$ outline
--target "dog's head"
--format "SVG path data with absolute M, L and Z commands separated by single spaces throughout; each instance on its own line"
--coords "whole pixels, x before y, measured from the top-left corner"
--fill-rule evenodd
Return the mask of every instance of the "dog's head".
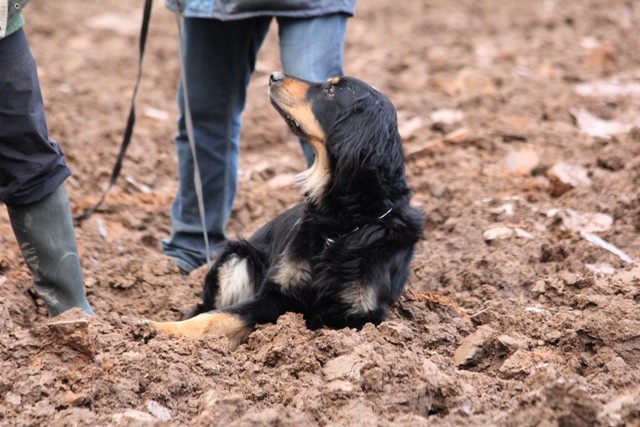
M 373 195 L 371 189 L 382 190 L 396 183 L 403 187 L 402 192 L 406 192 L 402 145 L 397 129 L 396 111 L 389 99 L 375 88 L 360 80 L 350 77 L 335 77 L 319 83 L 309 82 L 279 73 L 273 73 L 270 78 L 269 91 L 271 102 L 295 134 L 309 141 L 317 158 L 311 168 L 299 176 L 302 188 L 309 200 L 318 201 L 328 192 L 346 194 L 370 194 L 374 197 L 389 197 L 382 194 Z

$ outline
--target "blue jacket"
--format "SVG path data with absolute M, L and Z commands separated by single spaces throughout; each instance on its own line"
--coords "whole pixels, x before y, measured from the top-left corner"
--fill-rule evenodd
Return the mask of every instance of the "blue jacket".
M 329 15 L 337 13 L 344 13 L 350 16 L 354 14 L 356 0 L 165 0 L 165 4 L 168 9 L 175 11 L 180 11 L 187 17 L 212 18 L 226 21 L 231 20 L 243 19 L 261 16 L 277 16 L 299 18 L 306 18 Z

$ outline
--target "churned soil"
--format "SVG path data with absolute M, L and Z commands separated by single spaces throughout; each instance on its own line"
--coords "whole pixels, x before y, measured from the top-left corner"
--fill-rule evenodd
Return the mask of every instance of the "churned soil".
M 639 4 L 624 0 L 555 1 L 443 0 L 361 0 L 347 31 L 345 71 L 371 83 L 390 97 L 398 110 L 414 204 L 426 210 L 426 228 L 415 255 L 407 290 L 384 323 L 359 330 L 307 330 L 300 316 L 288 313 L 275 324 L 260 326 L 233 352 L 222 338 L 184 339 L 156 335 L 140 326 L 140 319 L 174 320 L 198 300 L 205 268 L 183 277 L 161 250 L 161 241 L 170 232 L 169 209 L 177 184 L 174 144 L 177 31 L 174 16 L 158 3 L 154 8 L 137 107 L 138 121 L 121 177 L 97 214 L 75 225 L 88 295 L 97 317 L 91 318 L 75 310 L 48 320 L 42 302 L 32 296 L 30 279 L 3 208 L 0 215 L 0 425 L 382 426 L 451 425 L 546 426 L 640 426 L 640 105 Z M 26 10 L 27 30 L 40 72 L 51 136 L 60 142 L 73 173 L 67 185 L 75 215 L 97 201 L 108 179 L 120 145 L 136 72 L 142 2 L 31 2 Z M 292 178 L 305 167 L 297 141 L 270 106 L 266 94 L 269 73 L 280 70 L 275 22 L 258 60 L 244 117 L 239 191 L 228 232 L 229 237 L 248 236 L 267 220 L 300 199 Z

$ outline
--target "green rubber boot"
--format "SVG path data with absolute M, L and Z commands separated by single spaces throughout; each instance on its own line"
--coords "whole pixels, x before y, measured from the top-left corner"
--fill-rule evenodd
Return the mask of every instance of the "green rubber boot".
M 55 192 L 38 202 L 23 206 L 7 206 L 11 224 L 25 260 L 33 276 L 34 287 L 37 295 L 43 299 L 47 307 L 50 317 L 54 317 L 71 308 L 78 307 L 90 314 L 95 315 L 85 296 L 82 268 L 79 261 L 76 238 L 71 216 L 69 202 L 64 183 Z

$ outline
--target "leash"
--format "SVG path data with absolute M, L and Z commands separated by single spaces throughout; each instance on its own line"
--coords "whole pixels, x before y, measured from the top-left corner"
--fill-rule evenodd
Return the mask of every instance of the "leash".
M 121 171 L 123 161 L 127 150 L 130 144 L 136 118 L 135 107 L 135 103 L 142 73 L 142 66 L 145 50 L 153 0 L 145 0 L 141 30 L 140 29 L 139 50 L 138 67 L 136 80 L 131 100 L 130 109 L 123 138 L 118 156 L 108 183 L 102 192 L 100 200 L 93 206 L 86 209 L 84 213 L 73 218 L 78 221 L 83 221 L 91 217 L 96 210 L 100 207 L 105 200 L 107 194 L 115 183 Z
M 145 0 L 139 43 L 139 54 L 137 75 L 132 95 L 129 114 L 119 153 L 108 183 L 104 189 L 98 202 L 80 215 L 73 218 L 78 221 L 83 221 L 92 216 L 105 200 L 107 194 L 116 182 L 121 171 L 124 158 L 131 141 L 136 118 L 135 103 L 142 75 L 142 67 L 151 15 L 153 0 Z M 205 244 L 207 265 L 211 268 L 210 246 L 205 224 L 205 212 L 200 172 L 196 154 L 196 149 L 190 105 L 188 99 L 188 94 L 182 40 L 183 33 L 180 12 L 175 12 L 178 31 L 178 50 L 181 73 L 181 81 L 183 89 L 183 97 L 185 108 L 185 122 L 194 165 L 194 183 L 203 231 L 203 236 Z

